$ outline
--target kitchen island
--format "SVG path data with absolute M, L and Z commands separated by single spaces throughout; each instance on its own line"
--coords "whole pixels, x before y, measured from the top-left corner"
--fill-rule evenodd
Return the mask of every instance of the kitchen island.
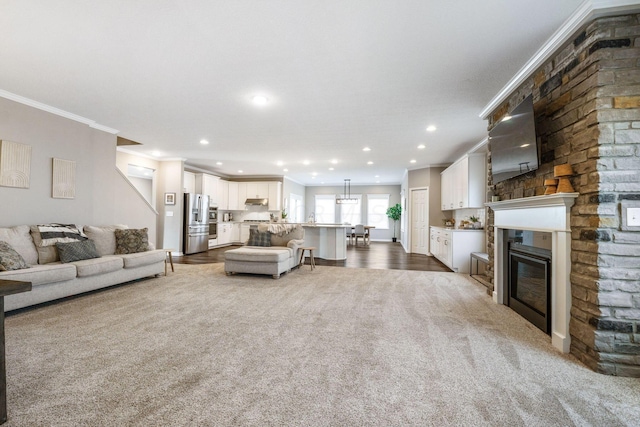
M 305 231 L 304 241 L 306 246 L 311 246 L 316 248 L 316 257 L 328 260 L 346 260 L 347 250 L 347 232 L 351 232 L 351 225 L 311 223 L 301 223 Z

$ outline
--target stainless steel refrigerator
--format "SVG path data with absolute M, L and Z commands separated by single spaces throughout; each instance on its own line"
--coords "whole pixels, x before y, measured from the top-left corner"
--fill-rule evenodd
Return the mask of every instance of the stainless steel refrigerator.
M 209 228 L 208 222 L 209 196 L 200 194 L 184 193 L 184 220 L 183 243 L 183 254 L 191 254 L 201 252 L 208 250 Z

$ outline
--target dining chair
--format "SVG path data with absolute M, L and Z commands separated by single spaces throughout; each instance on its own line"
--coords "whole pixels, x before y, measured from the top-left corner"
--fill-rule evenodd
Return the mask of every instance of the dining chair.
M 365 235 L 365 229 L 363 224 L 359 224 L 355 225 L 354 231 L 351 235 L 355 238 L 355 242 L 356 246 L 358 242 L 358 237 L 361 237 L 363 240 L 363 244 L 366 244 Z

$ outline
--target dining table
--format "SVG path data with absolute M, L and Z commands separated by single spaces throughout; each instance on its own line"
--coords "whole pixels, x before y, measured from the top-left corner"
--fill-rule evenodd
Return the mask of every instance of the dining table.
M 365 236 L 365 244 L 369 245 L 370 243 L 370 230 L 376 228 L 375 226 L 365 225 L 364 224 Z M 355 231 L 355 225 L 351 225 L 351 233 L 350 237 L 349 242 L 351 242 L 351 236 Z

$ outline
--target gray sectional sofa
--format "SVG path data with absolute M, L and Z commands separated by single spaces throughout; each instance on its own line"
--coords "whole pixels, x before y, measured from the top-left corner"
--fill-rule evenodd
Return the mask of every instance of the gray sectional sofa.
M 26 281 L 33 283 L 31 291 L 5 297 L 5 311 L 9 311 L 138 279 L 163 273 L 166 256 L 166 250 L 154 250 L 151 245 L 147 251 L 116 255 L 116 245 L 115 230 L 128 228 L 124 226 L 107 226 L 101 227 L 87 226 L 83 227 L 84 235 L 94 243 L 99 257 L 64 263 L 59 261 L 55 245 L 43 246 L 35 226 L 21 225 L 13 227 L 0 229 L 0 241 L 6 241 L 24 260 L 29 268 L 5 271 L 0 271 L 0 279 Z
M 265 240 L 258 237 L 254 240 L 252 235 L 244 247 L 231 250 L 225 252 L 225 271 L 227 275 L 238 273 L 263 274 L 270 275 L 277 280 L 281 274 L 289 271 L 299 265 L 301 254 L 300 247 L 304 246 L 304 228 L 297 224 L 259 224 L 257 234 L 265 234 L 269 237 Z

